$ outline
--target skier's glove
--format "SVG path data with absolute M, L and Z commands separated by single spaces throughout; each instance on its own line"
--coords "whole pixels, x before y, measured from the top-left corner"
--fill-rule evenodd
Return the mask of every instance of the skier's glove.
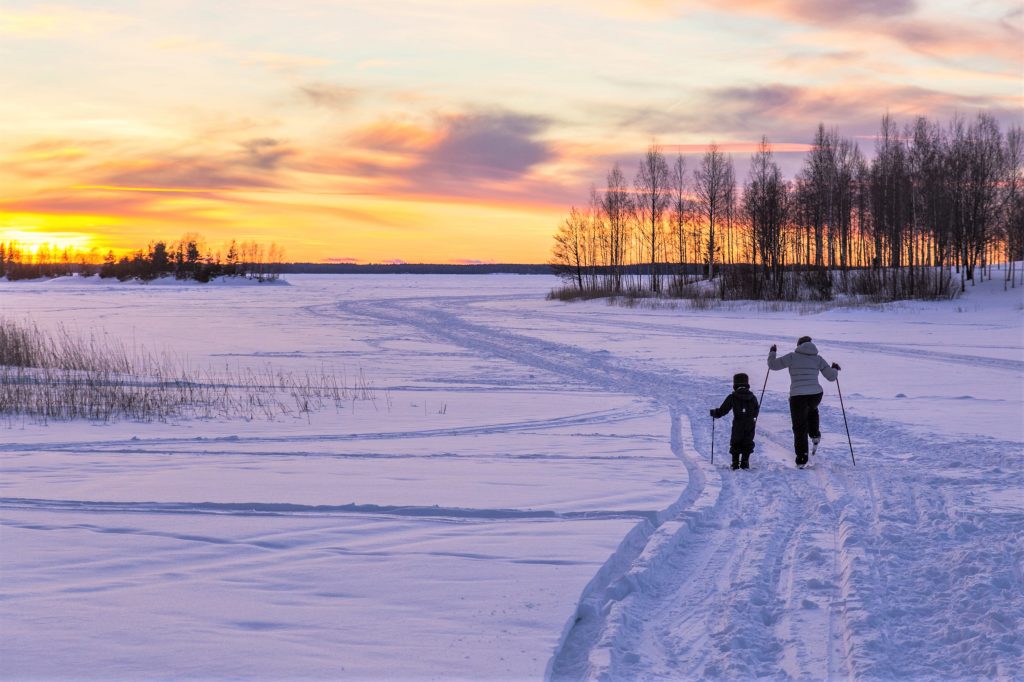
M 713 418 L 717 418 L 715 409 L 711 409 L 710 412 L 710 416 Z
M 841 368 L 838 364 L 838 363 L 833 362 L 831 366 L 832 368 L 833 369 L 838 371 L 842 369 Z
M 770 348 L 770 352 L 775 352 L 777 351 L 777 347 L 774 343 Z

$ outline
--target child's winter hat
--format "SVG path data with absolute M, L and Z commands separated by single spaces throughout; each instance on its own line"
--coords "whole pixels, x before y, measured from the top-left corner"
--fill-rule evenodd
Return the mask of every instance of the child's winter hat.
M 803 343 L 811 342 L 812 338 L 809 336 L 803 336 L 798 339 L 797 346 L 804 344 Z
M 738 388 L 743 387 L 749 388 L 749 379 L 747 374 L 743 373 L 736 373 L 733 378 L 733 383 L 734 389 Z

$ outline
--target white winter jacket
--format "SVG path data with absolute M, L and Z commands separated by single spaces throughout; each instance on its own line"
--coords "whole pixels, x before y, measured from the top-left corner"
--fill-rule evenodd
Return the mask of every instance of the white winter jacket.
M 788 367 L 791 379 L 790 396 L 813 395 L 823 392 L 823 387 L 819 384 L 817 376 L 819 372 L 829 381 L 835 381 L 838 375 L 838 371 L 834 369 L 819 355 L 816 347 L 811 341 L 799 345 L 795 350 L 780 357 L 776 357 L 776 351 L 770 351 L 768 356 L 767 363 L 770 370 L 780 370 Z

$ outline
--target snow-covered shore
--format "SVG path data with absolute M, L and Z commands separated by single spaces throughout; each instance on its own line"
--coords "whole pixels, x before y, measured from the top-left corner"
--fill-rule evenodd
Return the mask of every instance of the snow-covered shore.
M 0 451 L 0 664 L 5 677 L 461 679 L 771 677 L 1011 677 L 1024 666 L 1021 641 L 1024 511 L 1019 473 L 1024 442 L 1024 296 L 988 281 L 959 300 L 818 313 L 625 309 L 598 302 L 566 304 L 542 300 L 555 279 L 529 276 L 360 276 L 290 276 L 287 288 L 134 287 L 37 283 L 0 283 L 1 314 L 112 334 L 204 363 L 365 372 L 381 397 L 294 420 L 40 425 L 15 418 L 3 424 Z M 745 370 L 760 385 L 768 345 L 786 349 L 802 334 L 812 335 L 826 359 L 838 361 L 857 465 L 852 466 L 834 385 L 827 385 L 822 412 L 825 441 L 810 470 L 793 469 L 784 376 L 769 377 L 752 472 L 726 469 L 727 428 L 718 429 L 715 466 L 709 464 L 711 424 L 706 410 L 726 395 L 732 373 Z

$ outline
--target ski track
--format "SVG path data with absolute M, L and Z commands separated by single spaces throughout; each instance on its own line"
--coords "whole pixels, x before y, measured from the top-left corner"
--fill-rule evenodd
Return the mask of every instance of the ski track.
M 405 517 L 502 521 L 512 519 L 564 519 L 576 520 L 640 518 L 655 520 L 658 513 L 645 510 L 594 510 L 563 512 L 539 510 L 465 508 L 455 507 L 358 504 L 332 505 L 307 505 L 286 503 L 237 502 L 233 503 L 193 502 L 125 502 L 15 498 L 0 497 L 0 509 L 22 510 L 75 511 L 86 513 L 181 514 L 198 514 L 252 516 L 316 516 L 379 515 Z
M 1024 370 L 1024 361 L 975 355 L 926 350 L 919 345 L 907 348 L 892 345 L 817 336 L 816 341 L 829 346 L 859 352 L 937 361 L 952 364 L 1018 371 Z M 650 320 L 643 320 L 644 333 L 650 335 L 655 333 L 678 338 L 697 338 L 715 341 L 725 336 L 766 346 L 777 341 L 777 336 L 753 332 L 699 327 L 691 325 L 669 325 Z M 570 324 L 579 332 L 606 332 L 593 321 L 581 316 L 553 313 L 544 311 L 543 318 Z M 518 313 L 518 319 L 535 327 L 537 320 Z
M 155 448 L 155 452 L 163 452 L 162 448 L 189 446 L 204 446 L 208 444 L 240 444 L 245 446 L 315 442 L 326 444 L 338 442 L 392 440 L 540 431 L 554 428 L 616 423 L 647 415 L 657 411 L 651 406 L 630 406 L 622 409 L 597 411 L 565 416 L 476 426 L 435 429 L 347 434 L 332 434 L 284 436 L 245 436 L 165 438 L 140 439 L 136 437 L 102 441 L 75 441 L 44 443 L 17 443 L 0 445 L 0 452 L 43 451 L 70 451 L 77 454 L 96 452 L 144 452 L 141 448 Z M 329 453 L 319 453 L 323 456 L 336 456 Z M 296 454 L 291 449 L 284 454 Z
M 447 311 L 464 309 L 472 302 L 495 302 L 494 296 L 337 303 L 333 310 L 417 329 L 428 336 L 477 353 L 537 369 L 610 392 L 645 397 L 670 414 L 670 447 L 689 473 L 687 486 L 673 506 L 639 522 L 585 588 L 549 663 L 546 677 L 553 680 L 596 679 L 762 678 L 813 679 L 841 677 L 872 679 L 961 677 L 1011 678 L 1024 668 L 1018 618 L 1024 611 L 1024 555 L 1019 542 L 1024 516 L 1019 509 L 974 509 L 986 483 L 1013 489 L 1014 465 L 1004 469 L 1006 453 L 1019 453 L 1019 444 L 984 438 L 958 440 L 923 436 L 886 420 L 848 415 L 862 465 L 853 468 L 839 439 L 844 432 L 839 409 L 821 407 L 823 430 L 832 441 L 804 472 L 760 454 L 753 472 L 731 472 L 708 462 L 711 430 L 704 403 L 721 392 L 721 381 L 637 363 L 476 323 Z M 839 341 L 847 347 L 955 363 L 968 363 L 1019 370 L 1020 362 Z M 758 448 L 788 453 L 791 441 L 788 430 L 764 428 L 769 420 L 784 422 L 784 410 L 763 410 Z M 662 330 L 673 334 L 717 335 L 724 332 L 673 326 Z M 329 316 L 333 309 L 319 305 L 309 313 Z

